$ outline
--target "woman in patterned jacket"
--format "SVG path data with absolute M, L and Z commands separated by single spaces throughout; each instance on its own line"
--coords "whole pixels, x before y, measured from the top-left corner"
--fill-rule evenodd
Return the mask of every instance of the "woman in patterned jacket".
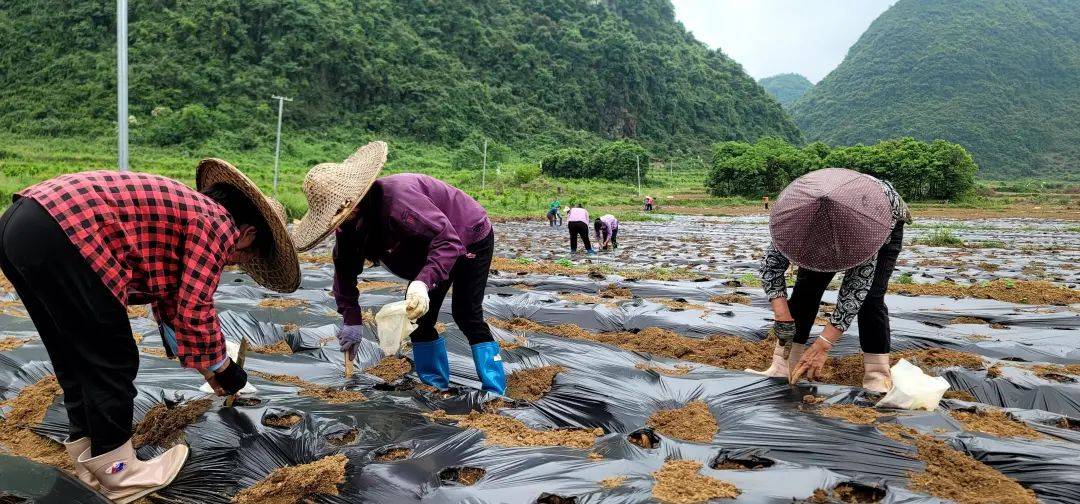
M 773 207 L 770 218 L 770 232 L 773 241 L 762 260 L 760 275 L 774 313 L 774 333 L 779 337 L 770 368 L 753 372 L 767 376 L 786 377 L 793 383 L 803 376 L 813 380 L 825 364 L 828 352 L 842 337 L 856 317 L 864 363 L 863 388 L 873 392 L 887 392 L 891 387 L 889 356 L 891 339 L 888 312 L 884 296 L 902 244 L 904 224 L 911 221 L 908 207 L 890 183 L 843 168 L 829 168 L 810 173 L 794 181 L 783 191 Z M 835 308 L 821 334 L 808 349 L 806 345 L 815 321 L 822 296 L 836 273 L 845 271 Z M 796 281 L 789 301 L 785 274 L 790 262 L 798 266 Z

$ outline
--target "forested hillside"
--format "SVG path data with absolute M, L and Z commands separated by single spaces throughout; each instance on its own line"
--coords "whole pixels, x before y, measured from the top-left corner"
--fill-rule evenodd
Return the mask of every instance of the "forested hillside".
M 841 65 L 797 102 L 791 111 L 807 138 L 835 144 L 873 143 L 883 139 L 908 136 L 926 140 L 941 139 L 960 143 L 972 153 L 983 177 L 1004 178 L 1024 176 L 1077 177 L 1080 154 L 1080 2 L 1068 0 L 900 0 L 871 25 L 849 52 Z
M 763 78 L 758 81 L 761 86 L 770 94 L 779 101 L 784 108 L 789 108 L 792 104 L 814 86 L 805 76 L 795 73 L 785 73 Z
M 670 0 L 144 0 L 130 3 L 130 97 L 134 141 L 160 145 L 195 144 L 213 138 L 242 148 L 272 134 L 273 110 L 270 95 L 281 94 L 296 98 L 286 106 L 288 125 L 310 132 L 331 129 L 385 133 L 451 146 L 481 134 L 504 142 L 534 145 L 580 144 L 603 138 L 637 138 L 661 149 L 699 147 L 720 140 L 755 139 L 766 134 L 799 141 L 799 130 L 736 62 L 696 41 L 674 18 Z M 115 128 L 115 2 L 42 0 L 33 2 L 0 2 L 0 129 L 31 136 L 104 135 Z

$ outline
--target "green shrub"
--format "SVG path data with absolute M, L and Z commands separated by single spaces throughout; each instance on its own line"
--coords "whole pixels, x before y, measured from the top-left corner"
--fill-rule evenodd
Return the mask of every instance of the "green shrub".
M 522 165 L 514 169 L 512 176 L 513 183 L 520 186 L 527 184 L 537 178 L 541 175 L 541 168 L 538 166 L 529 164 L 531 165 Z
M 777 193 L 794 179 L 808 172 L 822 167 L 822 160 L 812 153 L 805 152 L 781 139 L 773 138 L 763 138 L 753 145 L 728 142 L 718 145 L 714 150 L 714 163 L 706 183 L 711 193 L 717 196 L 736 196 L 759 197 Z
M 638 163 L 640 163 L 640 177 L 645 179 L 649 165 L 650 154 L 639 144 L 626 140 L 619 140 L 602 145 L 593 151 L 586 151 L 582 149 L 564 149 L 556 151 L 542 160 L 542 171 L 553 177 L 580 178 L 598 178 L 612 180 L 636 181 L 638 174 Z
M 161 146 L 180 145 L 193 146 L 198 145 L 213 135 L 216 131 L 219 118 L 203 105 L 198 104 L 184 106 L 178 113 L 165 108 L 157 110 L 158 114 L 152 116 L 145 133 L 148 141 L 155 145 Z
M 912 284 L 914 283 L 913 277 L 911 272 L 906 272 L 901 275 L 897 278 L 897 283 L 905 285 Z
M 966 244 L 962 240 L 954 235 L 950 229 L 946 228 L 939 228 L 932 231 L 922 238 L 915 240 L 915 243 L 925 245 L 939 247 L 962 247 Z

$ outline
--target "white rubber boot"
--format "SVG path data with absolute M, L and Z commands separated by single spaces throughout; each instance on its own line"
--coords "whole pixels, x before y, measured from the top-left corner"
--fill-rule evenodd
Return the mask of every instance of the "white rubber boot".
M 84 437 L 77 440 L 63 443 L 65 449 L 73 462 L 75 473 L 79 480 L 95 491 L 99 490 L 99 484 L 97 480 L 83 464 L 79 463 L 78 459 L 82 454 L 90 449 L 91 441 L 89 437 Z
M 179 445 L 170 449 L 163 454 L 149 461 L 142 461 L 138 459 L 130 440 L 111 452 L 91 458 L 89 449 L 79 456 L 78 462 L 84 465 L 99 482 L 101 494 L 118 504 L 127 504 L 171 484 L 183 466 L 190 452 L 186 445 Z
M 886 393 L 892 388 L 892 384 L 890 366 L 890 358 L 889 354 L 871 354 L 863 353 L 864 367 L 863 388 L 871 392 Z
M 760 371 L 749 369 L 745 369 L 745 371 L 753 374 L 770 377 L 784 377 L 788 376 L 788 364 L 785 355 L 785 347 L 777 340 L 772 357 L 771 364 L 767 369 Z

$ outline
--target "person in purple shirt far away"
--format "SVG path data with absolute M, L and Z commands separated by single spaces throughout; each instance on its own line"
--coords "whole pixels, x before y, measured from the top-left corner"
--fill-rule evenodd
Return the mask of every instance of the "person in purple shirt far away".
M 365 259 L 380 265 L 399 277 L 410 281 L 406 292 L 407 316 L 419 324 L 410 335 L 416 372 L 422 382 L 442 390 L 449 389 L 449 365 L 444 338 L 434 328 L 444 299 L 452 285 L 451 313 L 456 324 L 468 339 L 482 390 L 505 393 L 505 374 L 498 344 L 483 317 L 483 301 L 494 248 L 494 235 L 486 210 L 466 193 L 427 175 L 406 173 L 377 178 L 386 159 L 387 149 L 385 142 L 374 142 L 362 148 L 342 163 L 323 163 L 311 168 L 303 184 L 310 210 L 296 225 L 293 234 L 298 251 L 310 250 L 333 232 L 337 238 L 332 255 L 335 268 L 333 294 L 344 323 L 338 338 L 348 360 L 363 336 L 363 317 L 359 303 L 358 276 L 362 273 Z
M 567 224 L 570 235 L 570 245 L 572 254 L 577 252 L 578 239 L 580 238 L 588 255 L 594 254 L 589 237 L 589 213 L 578 203 L 573 203 L 567 214 Z
M 617 239 L 619 224 L 618 220 L 611 214 L 605 214 L 594 221 L 595 236 L 600 250 L 617 249 L 618 246 Z

